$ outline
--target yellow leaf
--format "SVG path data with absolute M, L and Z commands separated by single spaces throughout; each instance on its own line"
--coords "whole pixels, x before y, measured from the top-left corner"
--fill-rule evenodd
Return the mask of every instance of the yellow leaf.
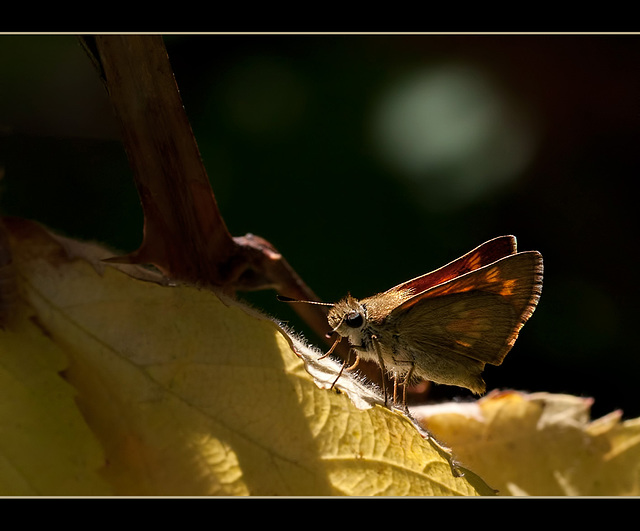
M 319 388 L 335 377 L 336 366 L 317 362 L 318 353 L 288 335 L 274 321 L 210 291 L 187 286 L 164 286 L 148 280 L 154 276 L 131 266 L 110 267 L 98 261 L 110 255 L 99 247 L 57 238 L 31 222 L 7 220 L 23 295 L 52 341 L 70 358 L 65 376 L 77 391 L 77 401 L 87 424 L 102 445 L 107 459 L 102 474 L 117 495 L 473 495 L 494 493 L 471 471 L 455 478 L 446 456 L 406 417 L 374 405 L 377 398 L 367 386 L 351 378 L 341 378 L 342 393 Z M 75 494 L 87 494 L 80 487 Z M 355 405 L 347 395 L 357 398 Z
M 104 455 L 98 441 L 87 427 L 75 404 L 75 390 L 58 374 L 66 368 L 67 360 L 65 355 L 46 335 L 38 325 L 37 318 L 20 302 L 14 309 L 15 314 L 10 327 L 0 333 L 0 496 L 67 495 L 81 494 L 92 495 L 109 495 L 112 491 L 97 472 L 104 464 Z
M 620 412 L 615 412 L 594 421 L 590 420 L 591 399 L 559 394 L 503 392 L 492 393 L 477 401 L 464 404 L 450 404 L 444 407 L 424 406 L 414 411 L 415 416 L 437 437 L 450 446 L 458 459 L 483 477 L 500 495 L 571 496 L 636 496 L 640 494 L 640 419 L 620 422 Z

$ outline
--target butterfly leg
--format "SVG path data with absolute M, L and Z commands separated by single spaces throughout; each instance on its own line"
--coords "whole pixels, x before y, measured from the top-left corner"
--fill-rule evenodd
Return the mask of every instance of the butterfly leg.
M 394 382 L 393 391 L 393 403 L 394 405 L 397 404 L 397 392 L 398 382 L 398 378 L 397 374 L 394 373 L 394 377 L 393 378 Z
M 317 359 L 323 359 L 329 356 L 334 350 L 342 338 L 342 336 L 338 336 L 337 340 L 336 340 L 328 351 L 324 354 Z
M 348 366 L 350 360 L 351 354 L 351 348 L 347 355 L 347 359 L 343 363 L 339 372 L 336 378 L 332 384 L 330 388 L 332 390 L 341 376 L 344 370 L 351 371 L 359 364 L 360 358 L 356 351 L 356 360 L 352 365 Z
M 377 336 L 373 335 L 371 337 L 374 348 L 378 357 L 378 363 L 380 367 L 381 371 L 381 384 L 383 392 L 384 402 L 384 406 L 388 408 L 388 400 L 387 391 L 385 383 L 385 367 L 384 362 L 377 338 Z
M 398 404 L 397 392 L 398 384 L 398 375 L 394 373 L 394 383 L 393 402 L 393 406 Z M 402 392 L 403 396 L 402 401 L 403 410 L 407 411 L 406 400 L 406 380 L 403 380 L 400 384 L 402 387 Z
M 360 360 L 360 358 L 356 351 L 356 359 L 354 363 L 345 369 L 348 371 L 351 371 L 355 369 L 358 365 Z
M 404 409 L 408 412 L 408 409 L 406 401 L 406 391 L 409 384 L 414 371 L 415 366 L 413 362 L 411 362 L 411 366 L 405 377 L 402 386 L 403 384 L 403 405 Z
M 404 362 L 400 362 L 396 361 L 397 364 L 405 363 L 410 365 L 410 368 L 406 374 L 403 378 L 400 384 L 402 387 L 402 406 L 405 412 L 409 411 L 408 410 L 406 399 L 406 390 L 408 385 L 411 380 L 415 366 L 413 362 L 408 361 Z M 398 404 L 397 395 L 398 381 L 399 377 L 397 372 L 394 372 L 394 388 L 393 401 L 394 405 Z
M 332 390 L 341 376 L 349 360 L 349 358 L 346 358 L 348 359 L 344 361 L 339 372 L 337 376 L 333 382 L 330 388 Z

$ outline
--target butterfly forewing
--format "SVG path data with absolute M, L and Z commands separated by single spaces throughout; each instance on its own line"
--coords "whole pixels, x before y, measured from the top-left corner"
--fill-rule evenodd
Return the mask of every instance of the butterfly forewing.
M 516 238 L 509 235 L 495 238 L 479 246 L 461 257 L 434 271 L 408 281 L 392 288 L 385 293 L 408 291 L 412 294 L 417 294 L 474 270 L 492 263 L 506 256 L 513 255 L 516 251 Z
M 533 312 L 540 295 L 542 279 L 542 257 L 538 252 L 532 251 L 508 256 L 433 287 L 408 299 L 393 310 L 389 316 L 390 321 L 402 320 L 407 341 L 418 344 L 434 353 L 440 352 L 445 356 L 457 354 L 486 363 L 499 365 L 513 345 L 521 328 Z

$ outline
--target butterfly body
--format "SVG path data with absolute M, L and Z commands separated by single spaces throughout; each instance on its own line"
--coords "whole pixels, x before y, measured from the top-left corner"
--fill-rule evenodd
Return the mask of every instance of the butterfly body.
M 438 383 L 465 387 L 478 394 L 484 393 L 486 386 L 481 374 L 486 364 L 500 365 L 514 343 L 521 328 L 534 311 L 540 295 L 542 283 L 542 256 L 535 251 L 517 253 L 514 236 L 503 236 L 485 243 L 458 259 L 437 270 L 399 285 L 381 294 L 359 300 L 349 295 L 334 305 L 329 312 L 328 321 L 333 331 L 348 340 L 360 359 L 374 361 L 396 381 L 406 385 L 409 381 L 428 380 Z

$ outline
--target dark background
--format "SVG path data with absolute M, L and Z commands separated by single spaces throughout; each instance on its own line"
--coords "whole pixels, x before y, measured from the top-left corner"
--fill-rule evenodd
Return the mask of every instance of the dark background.
M 640 35 L 169 35 L 165 39 L 180 90 L 223 216 L 234 236 L 252 232 L 272 242 L 316 293 L 331 302 L 350 292 L 357 297 L 366 297 L 443 265 L 486 240 L 502 234 L 516 234 L 521 250 L 538 249 L 546 259 L 542 301 L 502 366 L 485 370 L 488 387 L 564 393 L 593 397 L 595 418 L 620 407 L 628 419 L 640 415 L 636 391 L 640 362 L 637 329 L 637 229 L 638 129 L 640 125 Z M 141 241 L 142 214 L 107 95 L 76 38 L 68 35 L 36 36 L 0 35 L 0 208 L 3 213 L 31 218 L 74 237 L 101 241 L 123 252 L 135 249 Z M 246 296 L 255 305 L 305 331 L 290 308 L 266 292 Z M 440 388 L 442 396 L 468 397 L 462 388 Z

